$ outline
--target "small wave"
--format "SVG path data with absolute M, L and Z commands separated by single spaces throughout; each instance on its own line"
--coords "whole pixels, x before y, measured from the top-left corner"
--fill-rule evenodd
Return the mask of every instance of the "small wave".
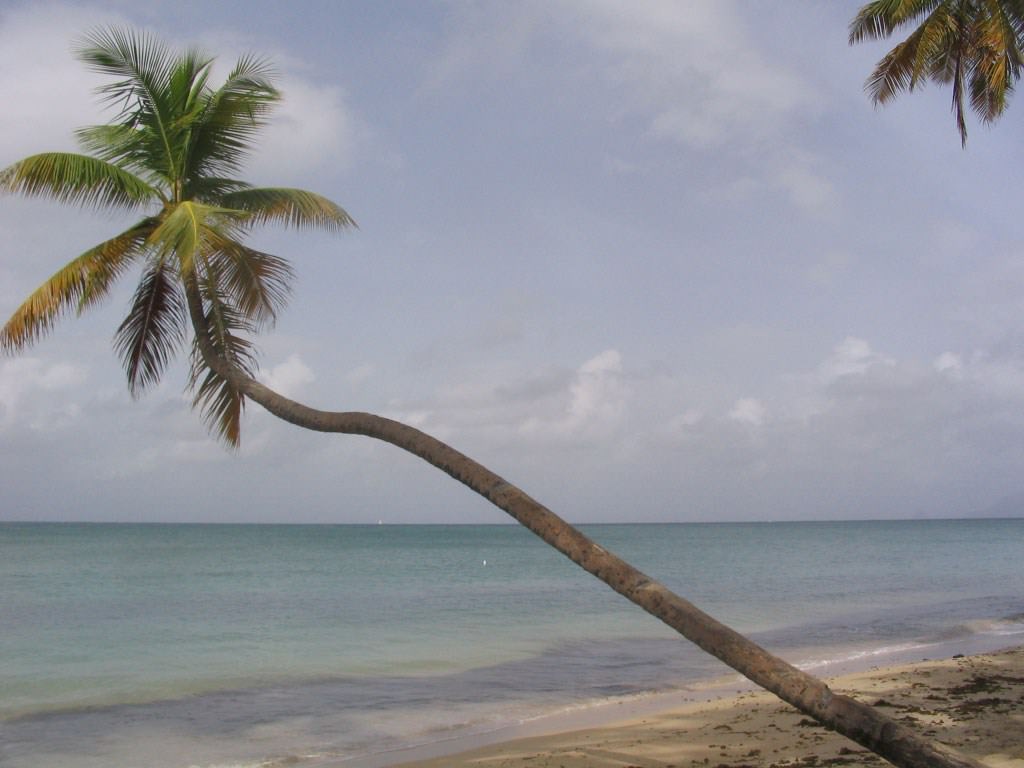
M 929 648 L 932 644 L 916 642 L 909 642 L 855 650 L 851 650 L 832 656 L 802 660 L 795 663 L 798 668 L 807 671 L 838 665 L 859 663 L 880 657 L 894 656 L 903 653 Z
M 1008 636 L 1024 634 L 1024 614 L 1015 614 L 996 619 L 979 619 L 967 621 L 956 625 L 946 632 L 940 635 L 940 639 L 947 640 L 979 635 L 986 636 Z

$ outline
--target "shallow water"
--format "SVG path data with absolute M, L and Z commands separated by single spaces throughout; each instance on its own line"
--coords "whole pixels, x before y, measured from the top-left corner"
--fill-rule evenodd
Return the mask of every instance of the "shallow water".
M 271 765 L 287 760 L 313 765 L 491 730 L 612 697 L 634 697 L 681 688 L 728 671 L 516 526 L 263 526 L 0 524 L 0 765 L 16 768 L 148 765 L 157 768 Z M 1012 645 L 1024 638 L 1024 520 L 823 523 L 632 525 L 585 526 L 591 537 L 758 642 L 811 669 Z

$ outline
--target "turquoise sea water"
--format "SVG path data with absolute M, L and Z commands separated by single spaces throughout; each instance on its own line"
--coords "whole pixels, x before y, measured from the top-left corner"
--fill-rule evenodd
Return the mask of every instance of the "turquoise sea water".
M 324 765 L 487 730 L 608 699 L 681 689 L 728 671 L 517 526 L 350 526 L 9 524 L 0 524 L 0 763 L 4 768 L 149 766 L 153 768 Z M 794 662 L 827 672 L 829 665 L 860 660 L 865 663 L 992 649 L 1022 642 L 1024 632 L 1024 519 L 956 521 L 583 526 L 588 535 L 709 612 Z

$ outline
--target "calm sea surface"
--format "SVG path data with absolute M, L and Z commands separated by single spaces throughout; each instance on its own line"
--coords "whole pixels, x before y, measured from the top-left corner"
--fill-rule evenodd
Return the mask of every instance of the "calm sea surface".
M 319 766 L 487 731 L 560 711 L 684 688 L 728 671 L 517 526 L 352 526 L 0 524 L 0 767 L 128 768 Z M 790 660 L 823 671 L 847 662 L 873 663 L 992 649 L 1024 642 L 1024 519 L 954 521 L 583 526 L 588 535 L 701 607 Z

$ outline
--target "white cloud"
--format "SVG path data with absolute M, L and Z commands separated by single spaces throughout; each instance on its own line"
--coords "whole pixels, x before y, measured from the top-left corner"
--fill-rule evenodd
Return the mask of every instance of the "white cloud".
M 626 390 L 622 378 L 622 360 L 618 350 L 609 349 L 584 362 L 578 369 L 568 388 L 568 401 L 561 413 L 550 413 L 545 416 L 531 415 L 522 425 L 520 430 L 523 434 L 538 437 L 564 437 L 585 433 L 589 435 L 606 434 L 620 422 L 626 406 Z
M 811 102 L 810 88 L 799 77 L 762 56 L 748 33 L 746 17 L 729 3 L 682 4 L 668 0 L 657 0 L 627 5 L 611 0 L 572 0 L 562 4 L 575 15 L 575 26 L 598 48 L 614 57 L 607 74 L 649 112 L 652 134 L 701 149 L 717 147 L 741 138 L 748 143 L 774 135 L 796 111 Z
M 889 359 L 876 354 L 867 341 L 856 337 L 848 337 L 835 347 L 832 353 L 822 364 L 819 369 L 823 378 L 828 381 L 853 374 L 862 374 L 874 365 L 892 365 L 893 361 Z
M 5 94 L 5 117 L 0 122 L 0 147 L 5 155 L 0 164 L 40 151 L 77 149 L 72 132 L 79 126 L 109 121 L 111 113 L 103 107 L 93 90 L 108 80 L 91 72 L 72 56 L 72 46 L 85 30 L 127 23 L 122 17 L 104 10 L 60 4 L 27 5 L 0 15 L 0 93 Z M 285 96 L 260 139 L 247 167 L 252 177 L 270 183 L 307 178 L 310 171 L 329 165 L 342 170 L 350 164 L 358 125 L 338 85 L 317 84 L 288 72 L 277 82 Z M 217 55 L 213 85 L 235 59 L 238 41 L 220 36 L 215 42 L 203 44 Z M 279 67 L 301 68 L 301 63 L 282 55 Z M 193 43 L 192 38 L 181 41 L 161 37 L 171 47 Z
M 357 134 L 357 122 L 339 87 L 317 84 L 288 75 L 279 84 L 283 96 L 269 124 L 258 140 L 257 149 L 247 166 L 247 175 L 273 185 L 283 180 L 295 179 L 296 183 L 309 178 L 310 172 L 329 167 L 337 171 L 346 169 L 352 160 Z
M 287 397 L 296 397 L 302 390 L 304 385 L 312 383 L 315 379 L 313 372 L 302 360 L 298 354 L 293 354 L 284 361 L 275 366 L 268 371 L 261 371 L 258 378 L 270 388 Z
M 951 352 L 944 352 L 934 361 L 933 365 L 936 371 L 955 377 L 959 376 L 962 372 L 963 366 L 960 356 Z
M 63 362 L 49 363 L 35 357 L 24 357 L 0 362 L 0 424 L 9 425 L 18 422 L 30 425 L 34 428 L 46 429 L 69 423 L 77 418 L 81 411 L 77 403 L 60 398 L 62 394 L 75 391 L 86 379 L 86 371 L 78 366 Z
M 74 59 L 71 50 L 73 43 L 85 30 L 120 21 L 115 15 L 91 9 L 62 5 L 39 4 L 0 12 L 0 93 L 4 94 L 4 117 L 0 122 L 0 167 L 31 153 L 50 150 L 75 149 L 73 130 L 79 126 L 104 121 L 104 113 L 92 90 L 104 81 Z
M 727 416 L 734 421 L 751 426 L 759 426 L 763 424 L 767 416 L 767 411 L 764 405 L 757 398 L 740 398 L 734 405 Z
M 778 183 L 788 194 L 796 207 L 808 213 L 827 214 L 836 210 L 838 198 L 834 185 L 823 176 L 810 168 L 807 163 L 789 165 L 778 173 L 777 178 Z
M 1024 423 L 1024 365 L 975 355 L 968 360 L 949 352 L 932 365 L 881 355 L 866 339 L 850 336 L 807 370 L 788 370 L 724 407 L 698 394 L 716 389 L 687 375 L 646 374 L 627 368 L 619 351 L 610 349 L 587 360 L 568 376 L 544 378 L 528 371 L 496 378 L 502 386 L 464 382 L 441 398 L 419 402 L 418 425 L 481 457 L 503 456 L 527 481 L 549 487 L 546 504 L 610 504 L 643 486 L 646 510 L 654 517 L 680 515 L 669 501 L 684 492 L 689 520 L 715 514 L 733 518 L 870 515 L 904 516 L 926 507 L 933 513 L 967 513 L 984 505 L 990 494 L 1012 492 L 1013 450 L 999 449 Z M 563 477 L 573 477 L 572 492 L 563 490 Z M 950 376 L 957 360 L 963 375 Z M 622 473 L 630 473 L 631 481 L 622 486 Z M 976 457 L 990 456 L 983 468 Z

